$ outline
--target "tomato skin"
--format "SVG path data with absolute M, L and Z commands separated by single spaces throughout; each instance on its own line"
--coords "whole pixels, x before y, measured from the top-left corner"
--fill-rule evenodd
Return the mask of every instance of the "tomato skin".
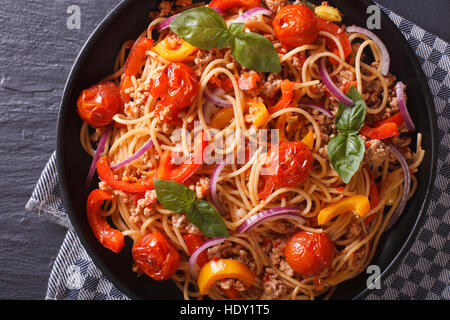
M 289 5 L 284 7 L 278 12 L 273 21 L 273 26 L 276 36 L 281 43 L 291 49 L 300 46 L 313 43 L 316 39 L 318 35 L 317 22 L 317 18 L 313 11 L 304 5 Z
M 157 281 L 169 280 L 177 270 L 179 265 L 180 256 L 177 250 L 166 238 L 160 231 L 154 231 L 154 232 L 146 235 L 136 242 L 132 249 L 132 254 L 133 258 L 140 270 L 144 272 L 148 276 Z
M 183 234 L 183 238 L 185 242 L 188 249 L 188 254 L 191 255 L 195 252 L 195 250 L 199 248 L 204 242 L 201 236 L 200 235 L 192 234 L 186 233 L 188 234 Z M 205 250 L 199 254 L 197 258 L 197 264 L 198 264 L 200 268 L 204 265 L 209 261 L 207 253 L 207 250 Z
M 302 141 L 297 141 L 293 142 L 280 142 L 279 144 L 272 148 L 270 158 L 271 170 L 273 170 L 273 175 L 272 175 L 275 185 L 285 187 L 293 187 L 301 185 L 309 175 L 313 160 L 312 154 L 308 147 Z
M 238 7 L 242 7 L 248 9 L 261 6 L 261 0 L 212 0 L 209 5 L 210 8 L 214 8 L 226 10 L 231 8 Z
M 160 98 L 155 107 L 155 114 L 159 116 L 161 120 L 174 124 L 178 123 L 182 120 L 178 116 L 178 112 L 182 109 L 186 108 L 192 104 L 198 93 L 200 85 L 193 70 L 184 64 L 180 63 L 171 63 L 164 68 L 156 77 L 150 81 L 150 93 L 155 99 Z
M 89 194 L 87 202 L 87 216 L 88 222 L 96 238 L 103 246 L 112 251 L 118 253 L 124 248 L 124 235 L 119 230 L 111 228 L 105 219 L 101 214 L 101 206 L 105 200 L 113 200 L 114 196 L 109 192 L 104 190 L 96 189 Z
M 112 82 L 103 82 L 92 86 L 82 91 L 77 100 L 77 110 L 83 121 L 94 127 L 102 127 L 110 124 L 113 120 L 113 116 L 118 113 L 123 109 L 123 104 L 120 95 L 120 89 Z
M 330 238 L 325 232 L 320 233 L 316 233 L 301 231 L 292 236 L 287 243 L 284 250 L 286 261 L 296 273 L 306 276 L 321 273 L 325 268 L 329 267 L 334 257 L 335 249 L 334 244 Z

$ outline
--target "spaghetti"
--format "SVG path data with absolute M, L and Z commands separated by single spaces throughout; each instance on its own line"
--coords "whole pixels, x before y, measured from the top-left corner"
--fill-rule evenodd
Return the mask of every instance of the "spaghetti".
M 214 1 L 228 27 L 239 17 L 246 22 L 243 31 L 264 35 L 276 50 L 281 68 L 279 73 L 255 72 L 241 65 L 229 48 L 204 50 L 194 47 L 167 28 L 163 28 L 155 42 L 151 41 L 155 27 L 166 20 L 166 16 L 194 7 L 190 4 L 172 9 L 164 0 L 160 12 L 150 14 L 154 19 L 136 41 L 125 41 L 117 56 L 113 74 L 104 78 L 100 84 L 115 83 L 115 89 L 94 86 L 82 93 L 78 102 L 79 111 L 84 121 L 80 133 L 80 142 L 86 152 L 94 157 L 93 145 L 106 130 L 104 124 L 96 125 L 97 116 L 109 118 L 112 128 L 97 166 L 100 181 L 98 188 L 109 195 L 95 194 L 89 201 L 104 203 L 103 209 L 97 211 L 88 205 L 88 216 L 101 215 L 92 229 L 104 247 L 123 242 L 123 236 L 133 239 L 134 270 L 158 280 L 172 279 L 182 292 L 185 299 L 202 298 L 205 293 L 212 299 L 301 299 L 328 298 L 338 284 L 359 275 L 370 263 L 381 236 L 397 212 L 404 196 L 411 198 L 418 184 L 415 177 L 425 152 L 421 147 L 421 133 L 417 134 L 416 152 L 410 152 L 411 139 L 400 116 L 394 75 L 381 73 L 386 62 L 378 43 L 363 33 L 346 33 L 345 28 L 317 16 L 302 4 L 276 6 L 269 0 L 265 5 L 275 13 L 251 13 L 246 21 L 244 13 L 249 7 L 245 0 L 240 8 L 228 8 L 225 1 Z M 337 123 L 340 111 L 339 99 L 333 93 L 336 89 L 344 93 L 353 92 L 364 102 L 366 114 L 361 131 L 355 133 L 363 142 L 362 159 L 347 184 L 330 155 L 330 142 L 342 133 Z M 154 178 L 177 181 L 193 190 L 197 201 L 203 200 L 215 205 L 229 236 L 208 247 L 208 239 L 186 212 L 177 212 L 162 205 L 160 195 L 155 192 Z M 275 23 L 288 11 L 293 22 L 297 14 L 305 14 L 315 23 L 311 43 L 292 43 L 286 30 Z M 218 162 L 208 162 L 200 156 L 200 165 L 192 161 L 197 151 L 199 134 L 215 147 L 210 152 Z M 333 83 L 325 83 L 319 72 L 322 59 Z M 296 248 L 313 246 L 315 242 L 320 248 L 296 257 Z M 249 146 L 265 133 L 267 143 L 249 152 Z M 279 167 L 268 171 L 276 149 L 279 153 Z M 184 154 L 184 163 L 178 165 L 167 155 Z M 223 263 L 223 274 L 215 274 L 210 264 Z M 401 164 L 406 162 L 410 174 L 411 186 L 404 169 Z M 121 232 L 115 235 L 105 220 Z M 389 151 L 398 148 L 401 159 Z M 84 115 L 79 109 L 89 109 L 90 115 Z M 112 109 L 119 98 L 121 107 Z M 239 161 L 239 151 L 244 153 L 243 161 Z M 252 225 L 239 232 L 251 220 Z M 197 268 L 196 275 L 192 271 L 193 264 Z

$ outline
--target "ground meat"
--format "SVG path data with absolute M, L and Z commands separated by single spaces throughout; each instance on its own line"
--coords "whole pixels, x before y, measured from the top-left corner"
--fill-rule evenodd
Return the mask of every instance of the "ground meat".
M 192 4 L 192 0 L 176 0 L 176 5 L 182 7 L 186 7 L 191 5 Z
M 366 147 L 366 150 L 364 158 L 365 160 L 368 164 L 377 165 L 382 165 L 385 160 L 389 158 L 389 147 L 380 140 L 374 139 L 373 140 L 369 140 L 365 143 Z
M 247 265 L 251 271 L 255 271 L 256 267 L 251 256 L 246 249 L 240 245 L 235 243 L 227 242 L 223 243 L 209 248 L 207 252 L 209 260 L 213 259 L 230 258 L 234 259 L 243 263 Z
M 197 198 L 202 200 L 209 191 L 210 185 L 210 178 L 209 178 L 205 176 L 201 176 L 198 182 L 196 182 L 195 186 L 195 190 Z
M 266 77 L 268 78 L 264 81 L 260 81 L 258 86 L 255 90 L 255 94 L 256 94 L 264 98 L 269 98 L 269 99 L 274 97 L 279 93 L 281 92 L 281 84 L 282 80 L 280 75 L 271 73 Z
M 157 201 L 157 196 L 155 190 L 148 190 L 145 194 L 144 198 L 140 199 L 137 201 L 136 214 L 143 214 L 146 216 L 150 215 L 154 210 L 153 209 Z
M 344 88 L 352 84 L 353 81 L 355 81 L 355 74 L 350 70 L 343 69 L 336 77 L 339 87 Z
M 360 235 L 362 230 L 360 225 L 356 222 L 351 224 L 348 232 L 347 233 L 347 237 L 350 238 L 356 237 Z
M 182 214 L 179 213 L 172 216 L 172 225 L 180 229 L 181 233 L 199 234 L 200 232 L 198 228 L 194 225 L 187 219 L 186 214 L 182 213 Z
M 411 142 L 411 138 L 409 137 L 395 136 L 397 137 L 393 137 L 391 141 L 395 148 L 399 150 L 407 161 L 412 159 L 413 155 L 411 150 L 409 146 Z M 397 161 L 395 157 L 393 155 L 391 159 L 391 160 L 396 161 Z
M 264 0 L 265 3 L 267 7 L 271 10 L 275 12 L 278 12 L 280 9 L 288 4 L 288 1 L 286 0 Z
M 232 288 L 234 288 L 240 292 L 242 292 L 246 290 L 244 283 L 242 281 L 235 279 L 224 279 L 216 282 L 216 286 L 221 289 L 228 290 Z
M 264 291 L 261 297 L 259 298 L 262 300 L 270 300 L 279 299 L 286 295 L 286 285 L 280 281 L 274 271 L 270 268 L 266 268 L 265 273 L 263 278 L 264 280 Z
M 162 1 L 159 6 L 160 10 L 159 16 L 165 16 L 169 15 L 170 12 L 172 8 L 172 2 L 168 1 Z
M 221 50 L 217 49 L 207 50 L 209 51 L 201 50 L 197 50 L 197 54 L 195 60 L 194 58 L 194 63 L 195 65 L 194 70 L 197 76 L 200 77 L 207 66 L 210 62 L 216 59 L 222 58 L 226 55 L 226 50 L 224 49 Z
M 290 276 L 295 275 L 293 270 L 286 261 L 284 255 L 284 249 L 286 245 L 288 238 L 278 238 L 273 240 L 271 244 L 267 246 L 267 250 L 269 258 L 272 264 L 281 271 L 285 273 Z

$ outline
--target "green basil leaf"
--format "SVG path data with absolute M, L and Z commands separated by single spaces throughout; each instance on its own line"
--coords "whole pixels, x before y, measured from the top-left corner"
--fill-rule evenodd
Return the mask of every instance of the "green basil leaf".
M 230 47 L 233 57 L 243 66 L 249 69 L 259 72 L 266 72 L 277 73 L 281 71 L 281 66 L 278 54 L 270 41 L 265 37 L 259 34 L 251 32 L 243 32 L 244 24 L 240 23 L 233 23 L 230 27 L 230 31 L 233 36 Z
M 153 181 L 158 201 L 167 209 L 174 212 L 181 213 L 186 212 L 188 207 L 192 205 L 196 197 L 195 192 L 184 185 L 174 181 L 162 180 L 155 178 Z
M 232 37 L 225 21 L 219 13 L 212 9 L 205 7 L 197 7 L 185 11 L 179 14 L 170 24 L 171 30 L 180 37 L 195 47 L 205 50 L 209 50 L 215 48 L 221 49 L 229 45 Z
M 187 216 L 191 223 L 198 227 L 200 231 L 204 234 L 209 237 L 228 237 L 229 235 L 225 223 L 223 219 L 213 206 L 207 202 L 202 200 L 195 200 L 192 206 L 188 207 Z
M 346 95 L 352 99 L 353 103 L 352 107 L 347 107 L 343 104 L 339 103 L 338 111 L 336 116 L 335 123 L 337 130 L 341 133 L 355 133 L 359 131 L 363 125 L 365 120 L 366 110 L 366 106 L 365 102 L 361 96 L 358 92 L 355 87 L 352 86 L 348 91 Z
M 358 171 L 361 162 L 364 156 L 365 150 L 364 142 L 360 136 L 356 134 L 339 134 L 329 140 L 328 147 L 328 153 L 329 159 L 333 167 L 339 175 L 343 182 L 348 183 L 354 174 Z

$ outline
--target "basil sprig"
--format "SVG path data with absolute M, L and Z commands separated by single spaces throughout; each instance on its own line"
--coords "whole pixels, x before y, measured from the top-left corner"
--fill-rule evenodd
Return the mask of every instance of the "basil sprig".
M 228 237 L 229 235 L 225 223 L 223 219 L 212 205 L 205 201 L 196 199 L 195 192 L 184 185 L 174 181 L 155 179 L 153 181 L 158 201 L 168 210 L 178 213 L 186 213 L 189 221 L 199 228 L 200 231 L 205 235 L 209 237 Z
M 364 123 L 366 111 L 366 104 L 356 89 L 353 85 L 348 91 L 346 95 L 353 100 L 352 107 L 347 107 L 343 104 L 339 102 L 338 110 L 335 121 L 335 125 L 339 133 L 335 137 L 331 138 L 328 144 L 328 153 L 329 159 L 333 167 L 339 175 L 342 181 L 348 183 L 357 171 L 364 156 L 365 150 L 364 142 L 358 133 Z
M 233 57 L 243 66 L 249 69 L 259 72 L 268 72 L 277 73 L 281 71 L 281 67 L 278 55 L 272 43 L 265 37 L 257 33 L 243 31 L 244 27 L 244 23 L 232 23 L 229 29 L 221 15 L 214 10 L 206 7 L 197 7 L 185 11 L 174 18 L 170 25 L 171 30 L 180 37 L 192 45 L 203 50 L 209 50 L 215 48 L 221 49 L 229 46 Z

